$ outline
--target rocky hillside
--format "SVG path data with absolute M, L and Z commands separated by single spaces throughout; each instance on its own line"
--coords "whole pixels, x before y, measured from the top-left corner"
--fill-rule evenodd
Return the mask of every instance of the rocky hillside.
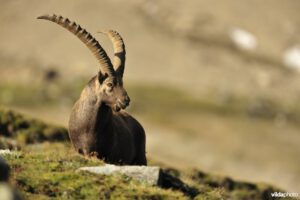
M 190 171 L 186 171 L 182 172 L 164 165 L 150 161 L 150 165 L 160 165 L 160 181 L 154 185 L 149 185 L 146 180 L 138 181 L 126 175 L 98 175 L 87 172 L 78 172 L 79 167 L 94 166 L 102 166 L 104 162 L 93 157 L 83 157 L 75 152 L 68 140 L 67 132 L 64 128 L 46 124 L 38 120 L 30 119 L 12 111 L 2 109 L 0 112 L 0 150 L 0 156 L 5 159 L 1 161 L 0 188 L 9 183 L 9 187 L 14 188 L 20 191 L 14 194 L 25 199 L 200 199 L 204 199 L 208 200 L 213 199 L 252 199 L 271 199 L 270 193 L 282 191 L 277 188 L 263 183 L 253 183 L 241 181 L 236 181 L 228 177 L 221 177 L 205 173 L 197 169 Z M 10 178 L 8 179 L 8 174 L 7 165 L 9 165 L 10 171 Z

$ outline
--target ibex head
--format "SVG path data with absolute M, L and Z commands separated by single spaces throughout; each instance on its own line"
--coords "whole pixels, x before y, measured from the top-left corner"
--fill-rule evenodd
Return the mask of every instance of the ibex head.
M 107 76 L 100 71 L 98 74 L 98 78 L 102 94 L 103 101 L 108 105 L 114 109 L 115 111 L 119 111 L 121 109 L 125 109 L 129 105 L 130 99 L 127 92 L 123 86 L 123 76 L 125 65 L 125 54 L 126 56 L 125 46 L 123 40 L 119 34 L 119 33 L 113 30 L 103 31 L 99 33 L 104 33 L 109 37 L 112 42 L 114 51 L 114 55 L 113 64 L 115 73 L 112 77 Z
M 74 22 L 70 22 L 68 18 L 64 18 L 61 16 L 51 15 L 44 15 L 37 18 L 51 21 L 57 23 L 71 32 L 79 38 L 93 53 L 96 57 L 100 64 L 100 68 L 99 72 L 97 76 L 98 83 L 95 92 L 101 95 L 101 100 L 109 106 L 115 111 L 119 111 L 121 109 L 125 109 L 129 105 L 130 99 L 126 91 L 123 86 L 123 76 L 125 65 L 125 46 L 123 41 L 121 37 L 117 32 L 112 30 L 100 32 L 107 35 L 111 40 L 113 44 L 114 51 L 114 55 L 113 64 L 111 62 L 105 51 L 96 39 L 89 33 L 79 25 Z
M 124 109 L 129 105 L 130 99 L 127 93 L 127 92 L 123 86 L 123 82 L 121 78 L 117 76 L 118 77 L 112 77 L 105 75 L 100 71 L 98 74 L 98 78 L 99 84 L 98 91 L 100 92 L 102 101 L 104 102 L 114 110 L 119 111 L 120 109 Z

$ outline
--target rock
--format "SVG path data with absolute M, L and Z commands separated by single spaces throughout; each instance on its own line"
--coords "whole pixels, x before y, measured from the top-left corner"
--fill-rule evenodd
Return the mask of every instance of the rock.
M 8 181 L 10 169 L 8 165 L 2 157 L 0 155 L 0 182 Z
M 184 194 L 193 198 L 199 194 L 199 193 L 198 189 L 190 186 L 186 184 L 181 180 L 178 178 L 174 176 L 173 176 L 166 171 L 161 169 L 160 172 L 159 180 L 158 185 L 159 186 L 162 188 L 169 189 L 178 190 L 184 193 Z
M 77 170 L 82 171 L 88 171 L 92 173 L 105 175 L 120 174 L 125 175 L 141 182 L 146 183 L 153 186 L 158 186 L 162 188 L 178 190 L 191 197 L 195 197 L 200 192 L 195 188 L 191 187 L 183 182 L 178 178 L 172 175 L 165 170 L 163 170 L 156 166 L 119 166 L 108 164 L 103 166 L 93 167 L 82 167 Z
M 8 184 L 4 183 L 0 183 L 0 200 L 22 200 L 22 199 L 18 192 L 11 188 Z
M 146 183 L 150 185 L 157 185 L 159 181 L 160 168 L 155 166 L 119 166 L 108 164 L 107 164 L 103 166 L 93 167 L 82 167 L 77 170 L 82 171 L 87 171 L 98 174 L 110 175 L 115 174 L 120 174 L 125 175 L 141 182 L 142 182 Z

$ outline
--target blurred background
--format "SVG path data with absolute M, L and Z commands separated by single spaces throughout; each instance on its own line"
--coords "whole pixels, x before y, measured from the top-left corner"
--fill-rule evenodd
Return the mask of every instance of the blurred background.
M 178 0 L 169 1 L 143 0 L 124 1 L 118 0 L 64 1 L 50 0 L 46 3 L 36 0 L 23 1 L 19 0 L 10 1 L 0 0 L 0 104 L 52 123 L 67 126 L 70 111 L 80 92 L 89 79 L 96 74 L 99 68 L 97 61 L 82 43 L 67 31 L 52 23 L 35 19 L 38 15 L 55 13 L 76 21 L 94 35 L 111 56 L 112 46 L 108 38 L 96 32 L 100 30 L 113 29 L 119 31 L 124 38 L 127 50 L 127 57 L 124 81 L 132 102 L 128 110 L 143 124 L 147 134 L 147 152 L 150 159 L 184 170 L 196 168 L 217 174 L 231 176 L 237 179 L 271 183 L 289 191 L 300 192 L 300 31 L 300 1 L 294 0 L 223 0 L 192 0 L 188 1 Z

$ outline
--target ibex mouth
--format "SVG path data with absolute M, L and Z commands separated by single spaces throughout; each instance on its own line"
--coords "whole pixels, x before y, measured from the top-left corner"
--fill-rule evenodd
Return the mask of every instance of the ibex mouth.
M 117 104 L 114 106 L 114 110 L 117 112 L 119 112 L 121 110 L 121 106 L 120 108 Z
M 128 105 L 129 104 L 123 103 L 120 101 L 118 101 L 114 106 L 114 110 L 117 112 L 121 110 L 121 109 L 125 109 Z

